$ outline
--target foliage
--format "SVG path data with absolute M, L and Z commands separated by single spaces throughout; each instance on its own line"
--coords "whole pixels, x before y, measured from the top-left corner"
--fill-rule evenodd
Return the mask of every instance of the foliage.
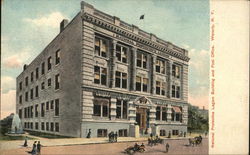
M 188 108 L 188 130 L 190 131 L 194 131 L 207 132 L 208 130 L 208 116 L 206 117 L 204 117 L 198 109 L 198 108 L 191 105 L 189 105 Z
M 11 114 L 2 120 L 0 122 L 0 135 L 3 136 L 7 133 L 9 132 L 7 131 L 10 131 L 12 123 L 12 121 L 14 114 L 13 113 Z

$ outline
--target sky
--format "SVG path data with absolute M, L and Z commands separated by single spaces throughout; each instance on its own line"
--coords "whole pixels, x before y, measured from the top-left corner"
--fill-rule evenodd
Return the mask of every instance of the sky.
M 126 22 L 137 26 L 147 32 L 155 34 L 158 37 L 188 50 L 190 59 L 189 64 L 189 103 L 201 107 L 208 108 L 209 74 L 209 1 L 207 0 L 118 0 L 84 0 L 101 11 L 117 17 Z M 15 106 L 16 78 L 22 71 L 24 64 L 29 64 L 53 39 L 59 32 L 59 25 L 62 19 L 67 19 L 71 20 L 80 10 L 80 4 L 81 0 L 16 0 L 3 0 L 1 5 L 2 9 L 1 14 L 2 21 L 1 30 L 1 119 L 15 111 Z M 139 20 L 140 15 L 144 15 L 144 20 Z

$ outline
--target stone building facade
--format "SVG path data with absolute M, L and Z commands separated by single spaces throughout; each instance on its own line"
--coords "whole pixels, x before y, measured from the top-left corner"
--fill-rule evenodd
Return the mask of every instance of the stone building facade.
M 91 128 L 91 137 L 106 137 L 110 131 L 117 132 L 119 136 L 138 136 L 151 133 L 163 136 L 170 134 L 176 135 L 187 132 L 188 110 L 187 106 L 188 98 L 188 51 L 144 31 L 133 25 L 128 24 L 121 20 L 117 17 L 111 16 L 96 9 L 92 5 L 82 2 L 81 5 L 81 10 L 70 22 L 63 20 L 60 25 L 60 33 L 49 44 L 29 65 L 25 65 L 23 71 L 17 78 L 16 110 L 20 117 L 25 130 L 29 130 L 56 134 L 75 137 L 86 137 Z

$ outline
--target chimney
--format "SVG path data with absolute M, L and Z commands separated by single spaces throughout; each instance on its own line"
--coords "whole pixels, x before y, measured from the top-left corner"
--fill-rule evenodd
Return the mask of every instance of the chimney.
M 27 66 L 28 65 L 24 64 L 23 69 L 23 71 L 26 70 Z
M 60 32 L 62 32 L 67 25 L 69 21 L 67 19 L 63 19 L 60 24 Z

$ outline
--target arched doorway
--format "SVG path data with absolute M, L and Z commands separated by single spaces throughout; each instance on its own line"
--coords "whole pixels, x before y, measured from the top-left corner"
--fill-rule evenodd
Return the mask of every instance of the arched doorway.
M 148 98 L 144 97 L 138 97 L 134 102 L 136 109 L 136 121 L 138 126 L 139 124 L 140 133 L 142 134 L 146 134 L 149 132 L 147 131 L 150 125 L 149 124 L 150 119 L 149 118 L 150 110 L 150 106 L 152 106 L 152 103 Z

